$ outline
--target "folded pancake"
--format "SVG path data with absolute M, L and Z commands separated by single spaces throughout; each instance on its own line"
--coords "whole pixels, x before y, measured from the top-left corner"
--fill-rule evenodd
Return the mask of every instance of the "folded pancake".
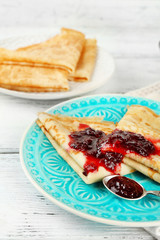
M 119 174 L 124 175 L 135 171 L 130 167 L 120 161 L 116 163 L 112 160 L 114 156 L 110 156 L 110 159 L 102 159 L 104 158 L 99 159 L 90 155 L 86 155 L 84 151 L 75 149 L 71 145 L 72 134 L 81 134 L 85 131 L 91 131 L 92 132 L 90 136 L 92 136 L 95 134 L 100 134 L 102 130 L 104 135 L 112 132 L 115 128 L 115 124 L 111 122 L 103 121 L 101 117 L 97 122 L 97 117 L 83 118 L 70 117 L 57 115 L 52 115 L 45 113 L 39 113 L 37 123 L 50 141 L 55 149 L 56 149 L 58 153 L 77 173 L 83 180 L 85 183 L 90 184 L 99 181 L 104 177 L 108 175 L 115 174 Z M 84 140 L 82 135 L 81 144 L 84 145 L 86 140 Z M 98 167 L 95 164 L 100 163 Z M 93 141 L 93 145 L 95 145 L 95 141 Z
M 150 178 L 159 183 L 160 183 L 160 173 L 157 171 L 153 170 L 153 169 L 146 166 L 142 164 L 141 163 L 134 160 L 130 158 L 124 157 L 123 160 L 124 163 L 129 166 L 140 172 Z
M 0 87 L 4 88 L 18 91 L 31 92 L 50 92 L 67 91 L 69 88 L 67 77 L 68 77 L 68 73 L 66 73 L 66 71 L 58 69 L 40 68 L 26 66 L 6 65 L 1 64 L 0 67 Z
M 116 125 L 112 122 L 107 121 L 103 121 L 103 118 L 105 117 L 99 117 L 95 116 L 89 117 L 81 117 L 69 116 L 58 114 L 54 114 L 54 115 L 46 113 L 45 114 L 46 117 L 48 114 L 48 118 L 53 120 L 54 121 L 60 122 L 63 126 L 64 127 L 70 131 L 70 132 L 77 131 L 78 128 L 79 130 L 79 124 L 81 124 L 81 127 L 84 128 L 89 125 L 97 129 L 97 130 L 101 130 L 105 132 L 106 134 L 112 132 L 110 131 L 114 130 Z
M 160 116 L 158 115 L 150 109 L 146 107 L 137 105 L 132 105 L 134 106 L 130 106 L 127 112 L 117 125 L 116 130 L 114 130 L 112 134 L 108 137 L 107 141 L 103 144 L 102 151 L 106 151 L 110 150 L 115 151 L 122 154 L 126 157 L 130 158 L 130 160 L 126 160 L 125 163 L 133 167 L 144 174 L 150 177 L 159 182 L 160 182 L 159 173 L 160 175 Z
M 96 39 L 86 39 L 85 42 L 80 58 L 78 63 L 74 72 L 69 75 L 69 80 L 76 81 L 88 81 L 91 77 L 95 65 L 97 50 L 97 43 Z
M 75 69 L 81 54 L 82 49 L 85 41 L 85 35 L 80 32 L 70 29 L 62 28 L 61 33 L 50 39 L 44 42 L 15 50 L 9 50 L 4 48 L 0 48 L 0 63 L 11 64 L 43 67 L 54 68 L 58 68 L 66 70 L 68 72 L 74 72 Z
M 68 80 L 75 81 L 88 81 L 91 77 L 95 65 L 97 50 L 97 43 L 96 39 L 86 39 L 84 43 L 83 49 L 82 49 L 80 57 L 75 70 L 73 73 L 69 74 Z M 17 51 L 25 50 L 30 51 L 39 45 L 40 44 L 36 44 L 34 45 L 22 48 L 17 49 Z M 50 41 L 49 39 L 47 42 Z

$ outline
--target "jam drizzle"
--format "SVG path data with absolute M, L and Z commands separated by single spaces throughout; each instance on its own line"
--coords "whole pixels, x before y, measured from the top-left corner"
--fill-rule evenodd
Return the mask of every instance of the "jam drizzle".
M 120 153 L 124 155 L 128 153 L 135 153 L 144 157 L 147 157 L 151 155 L 152 154 L 156 154 L 157 150 L 152 142 L 143 137 L 141 134 L 137 134 L 132 132 L 115 129 L 112 133 L 107 135 L 107 136 L 102 144 L 102 152 L 108 151 L 114 151 Z
M 110 151 L 108 151 L 104 153 L 101 152 L 101 143 L 105 141 L 107 135 L 103 132 L 99 130 L 95 130 L 89 127 L 88 127 L 81 131 L 76 131 L 70 134 L 69 136 L 70 140 L 69 144 L 70 148 L 83 152 L 83 153 L 86 157 L 86 162 L 83 167 L 84 169 L 83 175 L 87 176 L 89 172 L 92 172 L 97 171 L 100 166 L 104 167 L 105 169 L 113 174 L 117 173 L 117 171 L 120 167 L 121 161 L 122 163 L 123 156 L 122 154 Z
M 119 170 L 122 161 L 125 154 L 130 153 L 135 153 L 144 157 L 148 157 L 152 154 L 157 154 L 159 150 L 155 146 L 152 142 L 144 138 L 141 134 L 137 134 L 132 132 L 115 129 L 112 133 L 107 135 L 103 132 L 99 130 L 95 130 L 91 128 L 85 124 L 80 124 L 78 128 L 84 130 L 72 132 L 69 136 L 70 140 L 69 144 L 70 148 L 83 152 L 86 157 L 86 162 L 84 165 L 84 170 L 83 175 L 87 176 L 89 172 L 97 171 L 100 166 L 104 167 L 105 169 L 109 171 L 113 174 L 117 174 L 117 170 Z
M 89 125 L 81 123 L 79 125 L 79 130 L 86 129 L 84 128 L 89 128 Z

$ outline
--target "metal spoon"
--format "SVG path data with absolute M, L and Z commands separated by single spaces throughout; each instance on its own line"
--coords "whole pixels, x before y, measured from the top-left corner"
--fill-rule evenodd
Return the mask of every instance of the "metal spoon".
M 137 183 L 142 189 L 142 195 L 140 197 L 134 198 L 129 198 L 121 196 L 114 192 L 109 188 L 107 184 L 109 180 L 115 178 L 115 177 L 119 177 L 121 175 L 111 175 L 109 176 L 108 176 L 104 178 L 103 177 L 103 181 L 102 179 L 104 185 L 110 192 L 119 197 L 127 200 L 137 200 L 141 199 L 147 195 L 148 194 L 152 194 L 160 197 L 160 191 L 146 191 L 144 187 L 136 181 L 132 179 L 126 178 Z M 122 175 L 121 177 L 123 177 Z

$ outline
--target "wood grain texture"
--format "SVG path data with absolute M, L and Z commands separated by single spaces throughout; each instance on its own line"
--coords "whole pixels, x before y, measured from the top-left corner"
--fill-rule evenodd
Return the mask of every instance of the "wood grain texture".
M 13 36 L 44 33 L 51 33 L 56 28 L 58 33 L 60 27 L 70 27 L 84 32 L 88 38 L 97 38 L 99 46 L 103 47 L 115 57 L 116 67 L 116 71 L 108 83 L 104 86 L 88 94 L 109 93 L 123 93 L 143 87 L 158 81 L 160 76 L 160 52 L 158 46 L 160 39 L 160 0 L 120 0 L 98 0 L 100 1 L 92 0 L 66 0 L 64 5 L 64 0 L 46 0 L 44 5 L 44 0 L 26 1 L 17 1 L 5 0 L 0 3 L 0 39 Z M 50 202 L 37 191 L 28 180 L 24 174 L 21 167 L 18 154 L 20 141 L 24 131 L 29 124 L 36 118 L 36 113 L 44 110 L 56 104 L 62 102 L 60 100 L 40 101 L 27 100 L 0 94 L 0 131 L 1 135 L 0 142 L 0 190 L 1 194 L 0 201 L 0 240 L 19 240 L 28 239 L 37 240 L 46 239 L 59 240 L 63 239 L 86 240 L 100 240 L 105 239 L 122 240 L 153 240 L 154 238 L 142 228 L 115 227 L 97 223 L 86 220 L 67 212 Z
M 158 24 L 160 16 L 159 12 L 160 10 L 160 4 L 159 0 L 140 0 L 124 0 L 120 1 L 116 0 L 98 0 L 100 1 L 91 0 L 87 1 L 83 0 L 65 0 L 65 4 L 63 0 L 56 1 L 56 0 L 51 1 L 49 0 L 45 0 L 45 5 L 43 0 L 35 0 L 34 3 L 30 1 L 22 1 L 20 5 L 18 0 L 14 1 L 8 0 L 4 0 L 6 1 L 1 3 L 0 12 L 0 26 L 3 27 L 13 27 L 17 25 L 22 26 L 38 27 L 43 26 L 45 27 L 48 26 L 52 27 L 53 25 L 58 26 L 68 25 L 71 26 L 80 26 L 99 27 L 103 25 L 105 28 L 117 26 L 121 28 L 126 28 L 126 30 L 130 28 L 144 27 L 151 28 L 157 26 L 158 28 Z
M 0 200 L 0 240 L 12 240 L 33 239 L 31 240 L 44 239 L 46 240 L 51 239 L 74 239 L 78 240 L 83 239 L 87 240 L 118 239 L 122 240 L 129 239 L 144 239 L 149 240 L 153 239 L 146 231 L 141 228 L 116 227 L 98 223 L 86 220 L 65 211 L 52 203 L 44 197 L 33 187 L 24 174 L 21 167 L 18 154 L 0 154 L 0 191 L 3 196 Z

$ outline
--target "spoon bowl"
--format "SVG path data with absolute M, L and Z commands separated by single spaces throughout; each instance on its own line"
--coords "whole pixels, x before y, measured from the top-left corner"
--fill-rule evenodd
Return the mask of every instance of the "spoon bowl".
M 146 196 L 148 194 L 152 194 L 160 197 L 160 191 L 146 191 L 146 189 L 140 184 L 134 180 L 123 176 L 117 175 L 112 175 L 104 177 L 102 181 L 105 187 L 113 194 L 123 199 L 130 200 L 139 200 Z

